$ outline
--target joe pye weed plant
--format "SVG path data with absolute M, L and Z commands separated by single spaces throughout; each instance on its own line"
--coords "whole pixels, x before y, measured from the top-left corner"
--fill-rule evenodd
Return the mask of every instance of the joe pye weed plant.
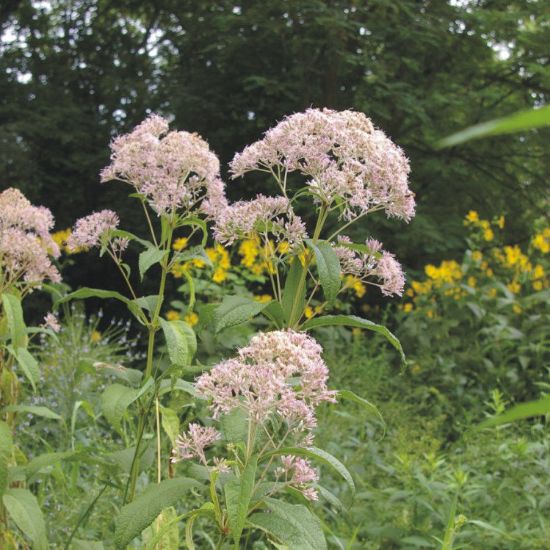
M 233 159 L 230 170 L 235 179 L 253 170 L 267 174 L 277 194 L 229 204 L 219 173 L 219 162 L 204 140 L 192 133 L 169 131 L 167 120 L 153 114 L 130 133 L 114 139 L 110 164 L 101 173 L 101 181 L 119 180 L 131 186 L 131 197 L 141 202 L 147 239 L 122 230 L 116 212 L 103 209 L 77 221 L 66 245 L 74 250 L 95 249 L 113 260 L 128 288 L 127 296 L 107 289 L 82 288 L 59 299 L 58 303 L 92 297 L 120 300 L 147 332 L 147 354 L 143 371 L 113 367 L 120 381 L 107 387 L 101 397 L 103 414 L 133 457 L 125 479 L 112 481 L 121 491 L 114 538 L 105 542 L 121 549 L 141 538 L 146 548 L 204 547 L 247 548 L 268 543 L 281 548 L 326 549 L 322 525 L 311 504 L 320 498 L 338 501 L 320 482 L 318 467 L 324 466 L 343 478 L 353 493 L 353 477 L 337 458 L 314 445 L 318 406 L 345 398 L 376 412 L 374 405 L 350 391 L 328 389 L 328 372 L 320 346 L 308 332 L 323 326 L 348 326 L 380 333 L 403 355 L 399 342 L 385 327 L 353 315 L 330 314 L 336 300 L 356 283 L 374 285 L 386 296 L 403 294 L 404 278 L 399 262 L 373 237 L 356 244 L 344 233 L 353 223 L 377 211 L 408 221 L 414 214 L 414 198 L 408 187 L 409 163 L 401 150 L 362 113 L 312 109 L 288 117 Z M 233 356 L 210 366 L 196 364 L 197 340 L 193 328 L 183 320 L 163 318 L 167 276 L 176 267 L 186 281 L 187 316 L 195 312 L 195 284 L 186 263 L 194 259 L 209 263 L 205 248 L 209 223 L 217 246 L 229 247 L 251 239 L 260 244 L 272 291 L 272 300 L 257 301 L 241 296 L 225 296 L 221 303 L 202 307 L 197 330 L 217 334 L 261 315 L 269 329 L 254 336 Z M 158 271 L 158 291 L 155 295 L 141 296 L 138 284 L 152 267 Z M 144 454 L 153 444 L 156 458 L 156 483 L 149 483 Z M 129 246 L 141 247 L 137 268 L 127 264 L 124 253 Z M 187 394 L 184 410 L 173 405 L 173 395 Z M 93 510 L 93 505 L 71 531 L 71 540 Z M 178 238 L 192 244 L 184 249 L 173 245 Z M 183 521 L 186 528 L 182 539 L 178 527 Z M 187 505 L 180 513 L 178 503 Z

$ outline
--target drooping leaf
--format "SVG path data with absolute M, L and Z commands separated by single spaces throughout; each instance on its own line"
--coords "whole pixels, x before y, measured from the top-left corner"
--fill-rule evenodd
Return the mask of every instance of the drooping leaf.
M 93 365 L 97 371 L 112 375 L 132 385 L 138 385 L 143 377 L 143 372 L 136 369 L 128 368 L 121 365 L 102 362 L 95 362 Z
M 166 407 L 160 407 L 161 421 L 162 426 L 164 430 L 168 436 L 172 445 L 175 446 L 175 443 L 180 431 L 180 423 L 178 415 L 173 409 Z
M 224 486 L 224 490 L 230 529 L 236 548 L 239 548 L 239 544 L 242 532 L 244 528 L 248 512 L 250 501 L 254 490 L 257 462 L 257 457 L 252 456 L 246 465 L 239 479 L 234 480 L 227 482 Z
M 122 550 L 147 527 L 152 523 L 163 510 L 175 505 L 184 496 L 185 492 L 200 485 L 198 481 L 188 478 L 174 478 L 150 486 L 132 502 L 122 508 L 115 521 L 115 532 L 114 541 L 117 548 Z
M 506 117 L 496 119 L 472 126 L 445 138 L 438 143 L 438 147 L 451 147 L 471 140 L 478 139 L 490 136 L 514 133 L 546 126 L 550 126 L 550 104 L 540 108 L 519 112 Z
M 270 512 L 257 512 L 250 517 L 247 525 L 262 530 L 275 538 L 292 550 L 326 550 L 327 547 L 321 524 L 318 518 L 314 515 L 303 505 L 295 505 L 269 498 L 265 502 Z
M 160 322 L 166 341 L 170 361 L 174 364 L 183 367 L 190 365 L 193 357 L 196 352 L 196 337 L 194 332 L 190 325 L 180 320 L 168 321 L 161 318 Z
M 542 416 L 550 413 L 550 394 L 538 400 L 516 405 L 503 413 L 497 416 L 487 419 L 479 425 L 478 429 L 500 425 L 537 416 Z
M 333 302 L 336 298 L 341 285 L 341 271 L 340 262 L 333 248 L 329 242 L 323 241 L 314 242 L 310 238 L 306 242 L 315 255 L 317 269 L 321 286 L 325 297 L 328 302 Z
M 152 384 L 152 380 L 150 378 L 141 389 L 135 389 L 116 383 L 107 387 L 101 396 L 101 409 L 106 418 L 117 431 L 121 432 L 121 421 L 128 407 L 149 389 Z
M 26 377 L 29 381 L 34 391 L 36 392 L 36 386 L 40 376 L 40 372 L 38 364 L 36 360 L 26 348 L 22 347 L 14 349 L 12 346 L 8 346 L 8 350 L 16 360 L 18 365 L 21 369 Z
M 20 299 L 13 294 L 3 293 L 2 296 L 2 302 L 4 311 L 7 319 L 9 332 L 13 348 L 26 348 L 27 343 L 26 328 L 24 321 Z
M 214 326 L 216 333 L 224 329 L 241 324 L 248 321 L 260 313 L 268 305 L 243 296 L 226 296 L 221 303 L 214 311 Z
M 13 443 L 11 431 L 7 423 L 0 421 L 0 496 L 2 496 L 7 488 L 8 472 L 8 466 L 13 448 Z
M 346 467 L 335 457 L 329 453 L 321 449 L 314 447 L 302 448 L 304 447 L 284 447 L 263 455 L 262 460 L 264 460 L 274 455 L 293 455 L 308 458 L 325 465 L 329 467 L 344 479 L 353 494 L 355 491 L 355 485 L 352 476 Z
M 148 248 L 144 251 L 140 253 L 138 262 L 140 275 L 141 280 L 143 280 L 145 273 L 154 265 L 161 262 L 166 255 L 166 251 L 157 248 L 153 246 Z
M 27 489 L 16 488 L 7 490 L 2 497 L 3 503 L 11 518 L 21 532 L 33 542 L 32 550 L 48 550 L 48 543 L 44 519 L 36 497 Z
M 402 347 L 398 339 L 385 327 L 353 315 L 327 315 L 307 320 L 302 326 L 303 330 L 308 330 L 325 326 L 346 326 L 368 330 L 379 333 L 385 337 L 388 341 L 399 353 L 403 362 L 406 360 Z
M 115 291 L 100 289 L 96 289 L 88 287 L 83 287 L 65 296 L 56 302 L 56 305 L 64 303 L 74 299 L 101 298 L 106 299 L 111 298 L 116 299 L 126 304 L 128 304 L 131 300 L 119 293 Z
M 21 405 L 9 405 L 3 408 L 1 412 L 14 412 L 32 414 L 32 415 L 57 420 L 61 420 L 62 418 L 60 415 L 54 412 L 50 409 L 44 406 L 40 406 L 20 404 Z
M 346 400 L 351 401 L 359 405 L 367 411 L 372 414 L 379 418 L 379 419 L 385 426 L 385 422 L 378 408 L 373 404 L 364 398 L 361 397 L 349 390 L 338 390 L 338 397 Z

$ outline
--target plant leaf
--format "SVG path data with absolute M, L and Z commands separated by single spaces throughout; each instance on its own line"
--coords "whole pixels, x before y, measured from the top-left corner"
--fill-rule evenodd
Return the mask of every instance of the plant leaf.
M 14 350 L 12 346 L 8 346 L 8 350 L 16 359 L 19 366 L 27 378 L 30 382 L 34 392 L 36 392 L 36 384 L 40 377 L 40 372 L 38 364 L 36 360 L 26 348 L 21 347 Z
M 304 268 L 298 259 L 294 257 L 285 281 L 281 303 L 285 318 L 288 323 L 293 323 L 291 316 L 296 317 L 302 315 L 305 305 L 305 296 L 306 290 L 304 285 L 299 289 L 300 282 Z
M 326 326 L 346 326 L 364 329 L 379 333 L 385 337 L 389 342 L 399 353 L 403 362 L 406 360 L 402 347 L 398 339 L 385 327 L 353 315 L 328 315 L 311 319 L 305 322 L 301 327 L 305 330 Z
M 168 321 L 161 318 L 160 322 L 166 341 L 169 356 L 172 364 L 183 367 L 190 365 L 197 348 L 196 337 L 194 332 L 190 325 L 180 320 Z
M 440 141 L 437 145 L 439 148 L 455 146 L 464 142 L 485 137 L 513 133 L 533 129 L 550 125 L 550 105 L 539 108 L 523 111 L 513 114 L 507 117 L 494 119 L 483 123 L 472 126 L 449 136 Z
M 143 280 L 145 273 L 154 265 L 161 262 L 166 255 L 166 251 L 161 250 L 153 246 L 148 248 L 144 251 L 140 253 L 138 262 L 140 275 L 141 280 Z
M 353 392 L 349 390 L 338 390 L 338 397 L 358 404 L 370 413 L 372 413 L 379 418 L 383 425 L 385 426 L 385 422 L 382 415 L 377 407 L 373 404 L 367 400 L 359 396 Z
M 26 327 L 24 321 L 22 308 L 20 299 L 13 294 L 3 293 L 2 298 L 3 308 L 6 315 L 11 341 L 14 348 L 26 348 L 27 344 Z
M 9 405 L 3 408 L 1 412 L 15 412 L 32 414 L 33 415 L 56 420 L 62 420 L 61 416 L 50 409 L 44 406 L 38 406 L 21 404 L 19 405 Z
M 253 514 L 248 521 L 248 526 L 258 528 L 274 537 L 293 550 L 326 550 L 327 547 L 321 524 L 318 518 L 314 515 L 303 505 L 295 505 L 269 498 L 265 502 L 270 512 L 261 512 Z
M 315 243 L 309 238 L 306 243 L 314 253 L 321 286 L 325 297 L 328 302 L 333 302 L 336 298 L 341 285 L 341 271 L 340 262 L 332 246 L 326 241 L 319 241 Z
M 221 303 L 214 311 L 214 326 L 215 332 L 219 332 L 224 329 L 241 324 L 251 319 L 260 313 L 267 306 L 268 305 L 243 296 L 226 296 Z
M 107 387 L 101 396 L 101 409 L 106 418 L 117 431 L 122 432 L 121 421 L 128 407 L 142 395 L 153 384 L 150 378 L 141 389 L 135 389 L 116 383 Z
M 248 512 L 250 502 L 254 488 L 257 464 L 257 457 L 253 456 L 247 463 L 239 479 L 227 482 L 224 486 L 224 490 L 228 516 L 230 529 L 235 543 L 235 547 L 239 549 L 239 544 L 242 532 L 244 528 Z
M 48 543 L 45 522 L 36 497 L 26 489 L 17 488 L 15 489 L 8 489 L 3 496 L 3 503 L 11 518 L 17 526 L 33 543 L 32 550 L 48 550 Z
M 174 505 L 183 497 L 183 493 L 200 485 L 198 481 L 188 478 L 175 478 L 173 479 L 165 480 L 158 484 L 151 485 L 131 503 L 123 507 L 116 519 L 114 541 L 117 549 L 123 549 L 148 526 L 152 523 L 163 510 Z
M 525 419 L 536 416 L 542 416 L 550 413 L 550 395 L 547 396 L 535 401 L 519 404 L 511 408 L 502 414 L 486 420 L 479 425 L 478 429 L 501 425 L 516 421 Z
M 0 496 L 2 496 L 7 488 L 8 472 L 8 466 L 11 456 L 13 448 L 13 443 L 11 431 L 7 423 L 0 421 Z

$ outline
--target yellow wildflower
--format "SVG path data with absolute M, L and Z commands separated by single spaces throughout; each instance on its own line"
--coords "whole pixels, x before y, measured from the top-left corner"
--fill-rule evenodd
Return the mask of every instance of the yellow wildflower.
M 198 323 L 199 319 L 197 313 L 193 312 L 186 314 L 184 318 L 185 322 L 191 326 L 195 326 Z
M 514 280 L 515 281 L 513 281 L 506 285 L 507 287 L 510 291 L 511 292 L 515 294 L 519 293 L 521 289 L 521 284 L 520 286 L 519 282 Z
M 490 228 L 486 228 L 483 232 L 483 236 L 486 241 L 492 241 L 494 238 L 494 233 L 492 229 Z
M 475 277 L 471 276 L 467 278 L 467 283 L 470 287 L 475 288 L 477 285 L 477 280 Z
M 479 220 L 479 216 L 477 212 L 478 211 L 470 210 L 466 216 L 465 218 L 465 222 L 464 222 L 466 225 L 478 222 Z
M 430 309 L 426 311 L 426 314 L 428 318 L 432 319 L 436 316 L 435 315 L 434 311 Z
M 178 311 L 174 310 L 169 310 L 166 314 L 166 319 L 169 321 L 179 320 L 180 319 L 180 315 Z
M 502 214 L 495 222 L 496 224 L 501 230 L 504 229 L 505 223 L 505 218 Z
M 405 313 L 408 313 L 412 311 L 413 309 L 413 304 L 409 302 L 404 304 L 403 304 L 402 308 Z
M 226 280 L 227 278 L 227 270 L 224 269 L 220 267 L 216 269 L 215 269 L 213 274 L 212 279 L 215 283 L 220 283 Z
M 308 319 L 312 318 L 314 314 L 314 311 L 312 307 L 311 306 L 307 306 L 304 311 L 304 316 Z
M 175 240 L 172 246 L 172 248 L 176 251 L 180 251 L 186 248 L 188 244 L 189 239 L 184 237 Z
M 290 247 L 289 243 L 286 241 L 281 241 L 278 246 L 278 250 L 281 254 L 285 254 L 289 251 Z
M 93 330 L 91 334 L 91 339 L 92 343 L 97 343 L 101 341 L 102 337 L 102 333 L 96 330 Z
M 481 251 L 473 251 L 472 253 L 472 257 L 473 261 L 477 262 L 481 262 L 483 256 Z
M 517 314 L 521 314 L 522 313 L 522 309 L 520 305 L 516 303 L 514 303 L 512 307 L 513 311 Z
M 268 294 L 261 294 L 263 295 L 258 295 L 254 296 L 254 300 L 259 302 L 262 303 L 267 303 L 271 301 L 272 300 L 272 296 Z
M 458 281 L 462 276 L 461 266 L 455 260 L 445 260 L 437 267 L 431 264 L 425 265 L 425 272 L 427 276 L 435 282 L 440 284 L 445 283 L 452 283 Z
M 547 254 L 550 250 L 550 228 L 546 228 L 543 232 L 536 234 L 532 241 L 533 247 L 537 249 L 543 253 L 543 254 Z
M 497 295 L 497 289 L 495 288 L 491 288 L 487 293 L 487 295 L 491 298 L 495 298 Z

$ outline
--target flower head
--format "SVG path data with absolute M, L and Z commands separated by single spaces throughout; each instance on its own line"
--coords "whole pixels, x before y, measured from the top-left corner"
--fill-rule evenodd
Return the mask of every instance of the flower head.
M 384 295 L 402 295 L 405 282 L 405 277 L 400 263 L 395 259 L 394 255 L 382 249 L 382 244 L 374 239 L 367 239 L 365 243 L 365 252 L 360 252 L 351 247 L 351 240 L 345 236 L 340 236 L 338 245 L 334 249 L 340 261 L 343 274 L 352 276 L 354 282 L 361 281 L 372 285 L 379 286 Z
M 259 333 L 252 338 L 250 344 L 240 350 L 237 358 L 223 361 L 214 367 L 211 371 L 200 376 L 197 381 L 197 391 L 211 401 L 211 407 L 215 418 L 242 406 L 254 422 L 264 423 L 274 415 L 286 422 L 291 430 L 297 434 L 307 435 L 316 425 L 315 408 L 324 401 L 334 401 L 335 393 L 327 389 L 328 369 L 321 356 L 322 349 L 316 341 L 306 334 L 288 330 Z
M 305 112 L 289 116 L 267 132 L 262 140 L 254 143 L 235 156 L 231 164 L 231 169 L 234 177 L 240 176 L 249 171 L 258 170 L 273 171 L 281 168 L 284 173 L 297 171 L 306 177 L 310 192 L 319 200 L 332 205 L 337 200 L 343 201 L 343 216 L 350 220 L 371 210 L 383 208 L 389 216 L 396 216 L 408 221 L 413 217 L 415 208 L 414 196 L 408 186 L 409 162 L 400 148 L 396 145 L 362 113 L 351 111 L 340 112 L 327 109 L 310 109 Z
M 22 280 L 33 285 L 39 285 L 46 278 L 58 283 L 62 279 L 57 269 L 50 260 L 50 256 L 58 257 L 60 253 L 58 246 L 51 236 L 50 231 L 54 224 L 53 216 L 47 208 L 33 206 L 20 191 L 14 188 L 9 188 L 0 194 L 0 263 L 4 282 L 10 284 Z
M 56 315 L 50 312 L 44 317 L 44 321 L 43 326 L 50 329 L 54 332 L 56 333 L 60 331 L 61 327 L 58 319 Z
M 117 179 L 128 183 L 134 187 L 137 192 L 145 196 L 154 210 L 159 214 L 169 214 L 178 210 L 191 211 L 211 191 L 208 210 L 214 210 L 220 199 L 220 191 L 223 195 L 223 185 L 219 179 L 219 162 L 215 154 L 211 152 L 207 143 L 199 135 L 183 131 L 168 131 L 168 121 L 157 115 L 151 115 L 131 132 L 116 138 L 111 144 L 111 164 L 101 171 L 101 182 Z
M 177 439 L 175 448 L 173 450 L 171 462 L 177 462 L 185 459 L 198 458 L 206 465 L 207 461 L 205 456 L 204 449 L 219 439 L 221 435 L 215 428 L 202 426 L 196 423 L 190 423 L 188 427 L 188 432 L 180 435 Z
M 102 238 L 106 236 L 111 231 L 117 228 L 119 223 L 119 219 L 116 213 L 110 210 L 103 210 L 78 219 L 71 234 L 67 242 L 68 249 L 71 250 L 82 248 L 92 248 L 100 245 Z M 128 243 L 125 241 L 120 244 L 120 248 L 124 249 Z

